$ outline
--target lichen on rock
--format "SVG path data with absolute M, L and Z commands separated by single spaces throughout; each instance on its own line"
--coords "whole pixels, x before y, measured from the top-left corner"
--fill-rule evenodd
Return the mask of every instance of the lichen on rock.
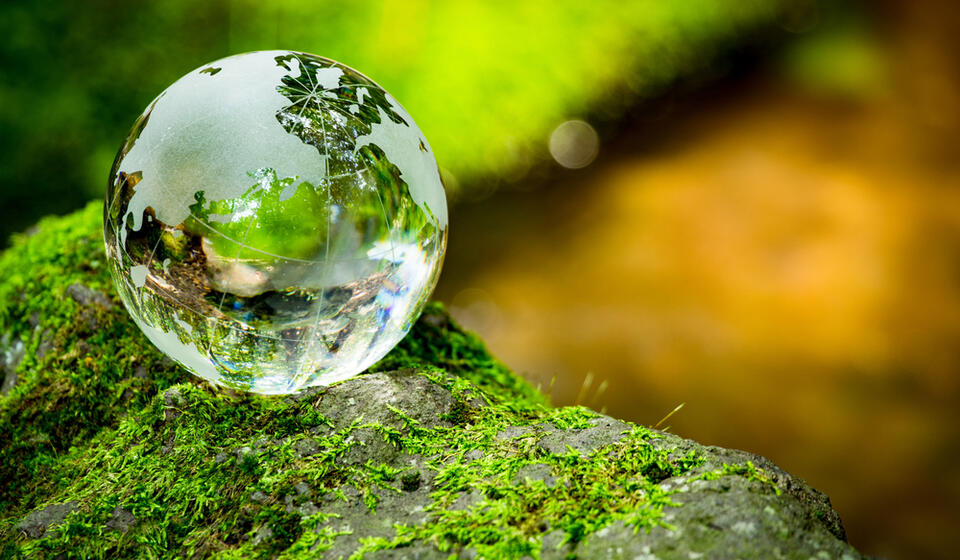
M 757 455 L 711 447 L 607 417 L 581 407 L 552 408 L 543 396 L 489 355 L 480 340 L 459 328 L 437 303 L 430 306 L 401 344 L 368 373 L 338 384 L 283 397 L 264 397 L 215 388 L 190 376 L 155 350 L 119 306 L 102 259 L 98 208 L 93 204 L 77 214 L 42 221 L 37 234 L 19 238 L 0 259 L 0 320 L 5 392 L 0 399 L 0 557 L 70 557 L 377 558 L 811 558 L 858 558 L 826 497 Z

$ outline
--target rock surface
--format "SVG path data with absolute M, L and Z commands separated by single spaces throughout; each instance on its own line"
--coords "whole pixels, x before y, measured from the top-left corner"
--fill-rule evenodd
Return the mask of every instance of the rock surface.
M 51 504 L 31 512 L 21 521 L 15 526 L 15 530 L 19 531 L 28 537 L 36 539 L 40 537 L 53 527 L 63 522 L 67 515 L 71 513 L 77 509 L 77 502 L 67 502 L 60 504 Z
M 582 408 L 553 408 L 532 388 L 488 355 L 481 342 L 458 328 L 438 305 L 431 305 L 405 340 L 372 371 L 337 385 L 274 398 L 238 394 L 201 383 L 163 358 L 127 318 L 100 263 L 98 207 L 41 223 L 38 234 L 22 239 L 0 259 L 0 314 L 5 392 L 0 398 L 0 557 L 75 557 L 434 558 L 803 558 L 861 558 L 845 540 L 842 524 L 825 496 L 763 458 L 745 452 L 713 447 L 613 419 Z

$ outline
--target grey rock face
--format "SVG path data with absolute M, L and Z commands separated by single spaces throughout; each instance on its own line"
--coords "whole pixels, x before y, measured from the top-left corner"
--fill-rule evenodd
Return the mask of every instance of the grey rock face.
M 821 558 L 852 560 L 863 557 L 846 542 L 843 528 L 827 497 L 800 479 L 787 473 L 763 457 L 742 451 L 704 445 L 667 433 L 659 433 L 663 437 L 650 441 L 653 446 L 670 451 L 670 457 L 680 458 L 693 451 L 706 460 L 702 465 L 679 477 L 666 478 L 658 484 L 663 488 L 678 491 L 670 497 L 678 506 L 665 509 L 665 526 L 654 527 L 650 532 L 635 530 L 618 521 L 590 536 L 576 547 L 543 547 L 541 559 L 562 559 L 572 552 L 580 559 L 685 559 L 794 558 L 798 559 Z M 749 463 L 760 469 L 773 485 L 738 476 L 726 476 L 712 480 L 697 479 L 702 475 L 727 465 L 745 466 Z
M 788 497 L 760 491 L 749 480 L 739 477 L 725 477 L 724 479 L 693 482 L 689 490 L 676 495 L 678 507 L 668 509 L 665 520 L 671 527 L 655 527 L 649 533 L 635 530 L 618 521 L 591 536 L 577 548 L 578 557 L 585 559 L 684 558 L 842 558 L 852 560 L 860 557 L 848 544 L 836 538 L 824 524 L 810 522 L 808 514 L 800 503 Z M 541 558 L 563 558 L 562 554 L 544 554 Z
M 534 431 L 531 427 L 523 426 L 510 426 L 496 434 L 495 439 L 499 441 L 511 440 L 524 437 L 534 433 Z
M 594 420 L 590 428 L 575 430 L 563 431 L 549 424 L 542 426 L 545 434 L 537 444 L 546 452 L 552 454 L 566 454 L 568 446 L 584 458 L 591 452 L 599 448 L 619 441 L 631 428 L 629 424 L 607 417 L 603 416 Z
M 172 387 L 163 393 L 164 404 L 164 418 L 166 421 L 170 421 L 174 420 L 182 414 L 180 408 L 184 405 L 185 401 L 178 387 Z
M 114 510 L 111 519 L 107 522 L 106 527 L 109 530 L 114 530 L 126 533 L 137 521 L 135 517 L 131 511 L 121 506 L 117 506 Z
M 442 552 L 432 546 L 423 544 L 403 548 L 384 550 L 379 550 L 366 555 L 364 558 L 379 560 L 447 560 L 450 556 L 450 552 Z M 462 553 L 459 557 L 466 557 Z
M 670 449 L 670 457 L 680 457 L 692 450 L 705 458 L 706 462 L 686 478 L 717 468 L 724 464 L 744 465 L 749 462 L 762 471 L 775 485 L 785 500 L 791 498 L 797 502 L 806 513 L 805 524 L 810 523 L 821 526 L 838 539 L 845 541 L 846 535 L 838 513 L 833 509 L 828 497 L 812 487 L 801 479 L 791 475 L 764 457 L 744 451 L 713 446 L 704 446 L 696 442 L 671 434 L 664 433 L 662 438 L 651 441 L 652 445 L 664 449 Z M 682 480 L 673 480 L 667 479 L 661 485 L 683 484 Z
M 12 341 L 8 332 L 0 341 L 0 369 L 2 369 L 4 376 L 3 382 L 0 386 L 0 394 L 6 394 L 17 384 L 18 378 L 16 373 L 16 369 L 25 355 L 25 348 L 23 342 L 19 340 Z
M 557 482 L 555 477 L 551 476 L 551 466 L 546 464 L 535 464 L 522 467 L 515 477 L 515 482 L 532 481 L 543 481 L 549 487 L 554 486 Z
M 359 546 L 359 539 L 369 537 L 389 538 L 394 535 L 394 524 L 413 525 L 423 524 L 428 518 L 427 508 L 432 502 L 427 485 L 414 491 L 398 493 L 392 490 L 386 489 L 375 493 L 376 507 L 372 512 L 365 504 L 363 495 L 352 487 L 346 487 L 341 490 L 342 497 L 331 494 L 327 495 L 319 505 L 321 511 L 335 515 L 316 528 L 318 532 L 328 528 L 343 534 L 337 537 L 333 547 L 324 552 L 323 558 L 349 558 Z M 440 551 L 428 546 L 418 547 L 416 554 L 408 548 L 384 552 L 389 552 L 398 555 L 375 556 L 386 558 L 446 558 L 449 554 L 441 555 Z
M 332 420 L 336 429 L 347 427 L 354 421 L 364 424 L 378 424 L 398 429 L 405 429 L 405 424 L 392 409 L 401 410 L 421 427 L 432 428 L 441 425 L 452 425 L 440 417 L 450 413 L 457 402 L 449 392 L 438 385 L 431 383 L 415 372 L 397 372 L 368 374 L 362 377 L 362 383 L 344 383 L 328 388 L 322 397 L 317 409 L 326 417 Z
M 295 479 L 282 491 L 252 489 L 245 496 L 242 507 L 253 513 L 270 507 L 317 523 L 307 530 L 319 538 L 310 545 L 318 557 L 335 559 L 354 557 L 397 559 L 484 558 L 482 548 L 499 534 L 471 542 L 470 533 L 512 515 L 509 527 L 523 526 L 523 536 L 541 559 L 634 559 L 834 558 L 849 560 L 863 558 L 845 540 L 844 530 L 827 497 L 762 457 L 741 451 L 707 446 L 667 433 L 638 431 L 632 425 L 605 416 L 584 414 L 574 422 L 535 411 L 494 427 L 457 425 L 465 406 L 473 406 L 475 416 L 503 414 L 499 409 L 482 409 L 470 395 L 457 400 L 448 388 L 414 372 L 395 371 L 364 375 L 335 386 L 291 398 L 305 400 L 328 420 L 318 432 L 311 430 L 293 439 L 258 437 L 241 446 L 224 447 L 210 459 L 218 465 L 264 461 L 284 448 L 300 466 L 319 460 L 340 479 L 334 486 L 316 479 Z M 617 500 L 648 497 L 662 490 L 669 492 L 669 505 L 664 504 L 659 526 L 638 531 L 621 516 L 608 515 L 623 501 L 591 509 L 608 524 L 575 534 L 560 524 L 557 506 L 606 494 L 641 478 L 644 485 Z M 76 509 L 76 502 L 53 505 L 29 514 L 15 527 L 28 538 L 38 538 Z M 159 395 L 164 408 L 164 424 L 190 420 L 189 402 L 175 386 Z M 268 546 L 283 534 L 284 528 L 269 521 L 252 526 L 244 537 L 256 545 Z M 126 532 L 138 522 L 130 511 L 117 507 L 104 530 Z M 388 542 L 421 529 L 429 536 L 397 541 L 390 550 L 362 550 L 378 539 Z M 435 438 L 428 447 L 404 446 L 404 437 L 428 430 Z M 519 509 L 507 510 L 501 498 L 524 494 L 535 497 Z M 616 464 L 616 476 L 590 475 L 589 465 Z M 461 522 L 437 534 L 429 532 L 452 518 Z M 373 471 L 393 473 L 386 478 L 368 479 Z M 323 434 L 335 433 L 339 443 L 334 447 Z M 452 443 L 458 437 L 471 440 L 471 446 Z M 646 452 L 659 456 L 656 461 L 643 461 Z M 481 473 L 474 477 L 458 477 L 457 473 Z
M 109 309 L 114 306 L 107 296 L 100 292 L 91 289 L 81 284 L 74 283 L 67 287 L 67 294 L 78 303 L 85 306 L 96 305 Z
M 315 455 L 320 452 L 320 448 L 316 442 L 310 438 L 304 438 L 294 443 L 293 447 L 298 457 L 303 458 Z
M 41 335 L 39 344 L 36 351 L 36 356 L 38 360 L 43 360 L 54 346 L 53 341 L 53 334 L 50 329 L 46 329 Z
M 677 506 L 665 508 L 666 526 L 639 532 L 619 521 L 577 543 L 571 543 L 563 531 L 554 530 L 541 520 L 541 559 L 593 559 L 798 558 L 862 558 L 846 541 L 842 527 L 827 497 L 764 458 L 741 451 L 705 446 L 662 431 L 650 445 L 668 451 L 671 460 L 679 460 L 693 451 L 705 461 L 681 477 L 665 477 L 658 483 L 662 488 L 677 491 L 670 498 Z M 334 515 L 316 528 L 340 533 L 333 547 L 324 553 L 325 558 L 348 558 L 359 548 L 362 538 L 393 538 L 396 525 L 417 526 L 430 522 L 436 505 L 432 499 L 433 471 L 422 466 L 427 458 L 403 454 L 373 428 L 355 428 L 350 448 L 337 462 L 346 465 L 360 465 L 369 461 L 407 469 L 407 477 L 397 482 L 400 491 L 385 488 L 375 492 L 376 508 L 371 512 L 364 503 L 364 496 L 354 487 L 344 487 L 341 497 L 329 493 L 316 501 L 317 510 Z M 393 372 L 370 375 L 328 389 L 318 406 L 340 429 L 352 422 L 374 422 L 404 430 L 404 424 L 390 408 L 398 409 L 424 427 L 451 426 L 443 417 L 456 403 L 449 393 L 421 376 Z M 493 438 L 501 446 L 532 441 L 541 452 L 550 455 L 576 453 L 581 459 L 608 447 L 615 454 L 615 445 L 632 430 L 632 425 L 600 415 L 587 428 L 563 430 L 550 423 L 506 427 Z M 470 548 L 443 551 L 423 542 L 411 546 L 368 553 L 364 558 L 417 558 L 480 557 Z M 554 477 L 548 464 L 525 465 L 512 477 L 513 485 L 542 481 L 548 488 L 570 483 Z M 748 463 L 761 470 L 769 483 L 742 476 L 723 476 L 714 480 L 694 480 L 706 473 Z M 467 488 L 442 508 L 449 512 L 469 511 L 484 504 L 484 494 Z M 485 451 L 473 450 L 463 455 L 462 462 L 467 466 L 487 455 Z M 643 473 L 648 479 L 660 476 L 656 473 Z
M 77 508 L 77 503 L 72 501 L 60 504 L 53 504 L 32 512 L 25 517 L 22 521 L 15 526 L 16 530 L 21 531 L 31 538 L 38 538 L 43 535 L 54 526 L 62 523 L 67 516 Z

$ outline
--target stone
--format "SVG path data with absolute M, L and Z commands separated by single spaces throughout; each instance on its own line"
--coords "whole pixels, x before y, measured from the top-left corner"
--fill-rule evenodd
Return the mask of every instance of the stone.
M 549 558 L 553 557 L 566 558 L 568 554 L 572 551 L 572 546 L 567 541 L 567 535 L 565 531 L 561 530 L 553 530 L 544 534 L 542 538 L 541 549 L 541 558 Z
M 845 541 L 846 535 L 838 513 L 834 510 L 827 496 L 813 488 L 802 479 L 795 477 L 784 471 L 767 458 L 744 451 L 714 446 L 705 446 L 693 441 L 668 433 L 661 433 L 662 437 L 650 442 L 655 447 L 669 450 L 672 457 L 678 458 L 692 451 L 702 455 L 706 460 L 704 464 L 690 473 L 686 478 L 717 468 L 724 464 L 743 465 L 750 463 L 764 472 L 782 493 L 795 499 L 807 513 L 808 520 L 823 526 L 838 539 Z M 668 479 L 661 484 L 667 487 L 682 485 L 683 479 L 678 480 Z
M 252 541 L 254 545 L 258 545 L 272 538 L 274 534 L 273 530 L 269 526 L 265 525 L 259 528 L 254 535 Z
M 107 522 L 106 527 L 109 530 L 118 531 L 124 533 L 128 531 L 137 521 L 133 513 L 129 510 L 121 506 L 117 506 L 114 510 L 111 519 Z
M 293 447 L 294 451 L 298 457 L 303 458 L 309 457 L 320 452 L 320 447 L 313 438 L 305 438 L 294 442 Z
M 592 426 L 588 428 L 566 431 L 559 430 L 555 426 L 548 424 L 541 427 L 546 435 L 539 440 L 538 445 L 546 452 L 552 454 L 566 454 L 568 447 L 582 456 L 586 456 L 598 448 L 619 441 L 625 432 L 628 432 L 631 428 L 628 424 L 608 417 L 601 417 L 592 421 Z
M 671 506 L 664 508 L 664 525 L 641 531 L 619 519 L 577 542 L 545 519 L 532 518 L 542 559 L 575 557 L 583 559 L 762 557 L 784 554 L 789 557 L 861 558 L 845 541 L 843 528 L 825 496 L 762 457 L 741 451 L 703 445 L 668 433 L 652 431 L 648 446 L 665 451 L 671 460 L 680 460 L 693 451 L 703 463 L 676 477 L 660 471 L 637 472 L 671 493 Z M 334 421 L 350 434 L 344 441 L 345 451 L 335 462 L 351 468 L 380 464 L 405 469 L 393 488 L 373 486 L 363 491 L 352 485 L 341 486 L 339 493 L 325 492 L 315 502 L 307 499 L 315 491 L 307 481 L 296 482 L 283 500 L 284 511 L 301 519 L 324 513 L 316 532 L 331 531 L 336 535 L 324 557 L 345 559 L 355 553 L 366 538 L 393 539 L 397 526 L 416 527 L 435 522 L 436 504 L 431 494 L 436 490 L 424 462 L 441 461 L 441 456 L 423 457 L 404 452 L 368 424 L 350 426 L 356 419 L 373 419 L 380 425 L 407 430 L 411 428 L 383 403 L 392 402 L 411 410 L 420 424 L 447 430 L 460 430 L 441 419 L 436 409 L 413 409 L 419 395 L 425 404 L 449 411 L 453 395 L 422 376 L 396 371 L 359 377 L 330 389 L 331 403 L 355 393 L 353 407 Z M 531 438 L 547 457 L 565 455 L 572 449 L 581 461 L 596 453 L 616 457 L 617 445 L 634 428 L 630 425 L 599 414 L 587 421 L 588 427 L 564 430 L 550 422 L 503 428 L 491 440 L 504 443 Z M 47 527 L 60 521 L 78 505 L 72 502 L 32 512 L 16 527 L 32 538 L 41 538 Z M 560 483 L 550 462 L 534 462 L 520 467 L 506 488 L 519 488 L 537 481 L 552 489 Z M 481 505 L 497 501 L 476 487 L 458 492 L 441 510 L 473 515 L 482 513 Z M 374 558 L 445 558 L 450 554 L 428 543 L 416 543 L 369 554 Z M 470 465 L 524 452 L 509 445 L 499 456 L 474 449 L 443 463 Z M 278 445 L 269 438 L 260 438 L 236 450 L 237 459 L 268 453 Z M 128 509 L 117 508 L 106 528 L 124 533 L 137 522 Z M 751 465 L 766 478 L 766 482 L 739 476 L 704 477 L 721 469 L 747 468 Z M 320 446 L 311 438 L 300 439 L 292 446 L 296 455 L 309 462 Z M 264 523 L 254 533 L 250 543 L 258 547 L 274 540 L 278 528 Z M 159 395 L 165 406 L 189 406 L 182 389 L 176 386 Z M 258 489 L 249 495 L 249 503 L 267 507 L 274 500 Z M 481 556 L 474 547 L 461 550 L 463 557 Z M 219 452 L 213 462 L 224 463 L 227 454 Z
M 464 462 L 470 462 L 481 459 L 484 455 L 483 451 L 477 449 L 473 449 L 464 454 L 464 459 L 463 457 Z
M 40 336 L 40 340 L 36 352 L 36 356 L 39 360 L 43 360 L 54 346 L 53 341 L 53 334 L 50 329 L 46 329 Z
M 406 415 L 420 427 L 453 426 L 441 417 L 450 414 L 457 402 L 448 391 L 413 371 L 376 372 L 365 376 L 361 384 L 339 384 L 328 388 L 316 409 L 333 422 L 336 429 L 342 429 L 355 421 L 365 423 L 376 423 L 396 429 L 407 429 L 406 422 L 393 410 L 398 410 Z
M 484 497 L 480 491 L 474 489 L 467 492 L 461 493 L 448 508 L 451 511 L 472 509 L 478 505 L 483 501 Z
M 384 436 L 373 428 L 362 427 L 353 430 L 346 442 L 347 447 L 345 452 L 336 461 L 345 465 L 361 465 L 370 461 L 389 464 L 394 464 L 400 455 L 399 449 L 391 443 L 385 440 Z
M 102 293 L 87 287 L 81 284 L 75 283 L 67 287 L 66 292 L 73 300 L 83 306 L 99 306 L 108 309 L 112 308 L 113 304 L 107 296 Z
M 361 491 L 352 484 L 341 485 L 338 492 L 322 492 L 313 502 L 314 487 L 301 479 L 282 500 L 285 512 L 302 520 L 323 513 L 315 528 L 318 533 L 330 531 L 335 535 L 324 557 L 345 559 L 355 553 L 367 538 L 392 539 L 398 526 L 413 527 L 435 524 L 437 511 L 479 515 L 501 497 L 495 490 L 490 496 L 479 488 L 464 488 L 445 503 L 435 503 L 432 475 L 436 468 L 424 465 L 478 465 L 511 457 L 523 457 L 524 448 L 511 443 L 531 438 L 545 458 L 522 466 L 503 489 L 509 493 L 539 481 L 550 490 L 560 482 L 549 459 L 573 452 L 576 461 L 591 461 L 591 454 L 615 458 L 620 451 L 617 446 L 634 428 L 629 424 L 598 414 L 587 421 L 587 427 L 564 430 L 549 422 L 507 427 L 493 434 L 492 441 L 510 445 L 481 453 L 477 448 L 458 455 L 423 457 L 399 448 L 370 424 L 403 431 L 414 429 L 408 422 L 448 431 L 461 429 L 440 418 L 455 400 L 451 393 L 423 376 L 400 370 L 362 376 L 329 389 L 323 400 L 327 406 L 353 398 L 352 408 L 335 416 L 334 422 L 349 434 L 343 441 L 344 451 L 334 462 L 350 469 L 377 467 L 403 469 L 391 487 L 373 485 Z M 671 493 L 671 505 L 664 508 L 664 525 L 638 531 L 621 518 L 578 541 L 543 517 L 530 518 L 542 559 L 576 557 L 581 559 L 763 557 L 784 553 L 789 557 L 860 557 L 844 539 L 843 528 L 825 496 L 758 455 L 700 444 L 668 433 L 651 431 L 647 446 L 664 451 L 671 461 L 680 461 L 693 451 L 703 462 L 676 477 L 659 467 L 636 472 Z M 48 526 L 60 521 L 78 505 L 72 502 L 32 512 L 16 527 L 32 538 L 40 538 Z M 375 558 L 445 558 L 450 552 L 423 541 L 369 554 Z M 262 436 L 235 451 L 241 463 L 245 457 L 268 456 L 280 443 Z M 159 396 L 165 407 L 182 407 L 186 419 L 190 403 L 182 386 L 174 386 Z M 310 437 L 299 439 L 292 445 L 295 455 L 308 462 L 318 455 L 319 444 Z M 118 507 L 106 528 L 124 532 L 137 522 L 129 511 Z M 276 540 L 278 525 L 262 524 L 249 541 L 257 547 Z M 737 475 L 709 477 L 721 469 L 748 469 L 751 465 L 766 481 Z M 275 501 L 258 489 L 249 495 L 249 503 L 264 508 Z M 462 550 L 463 557 L 484 556 L 475 547 Z M 219 452 L 213 462 L 226 462 L 226 452 Z M 410 409 L 405 421 L 397 413 Z M 385 403 L 397 404 L 392 411 Z
M 374 490 L 378 504 L 373 512 L 367 509 L 362 495 L 353 488 L 354 492 L 345 492 L 346 501 L 332 495 L 318 505 L 321 511 L 337 516 L 318 524 L 317 531 L 329 528 L 339 532 L 350 532 L 338 536 L 332 549 L 325 551 L 325 558 L 349 557 L 358 547 L 360 538 L 371 537 L 389 538 L 394 532 L 394 524 L 414 525 L 421 524 L 427 520 L 428 516 L 426 509 L 433 501 L 425 489 L 412 492 L 400 493 L 387 489 Z
M 528 426 L 508 426 L 508 427 L 498 432 L 495 436 L 495 440 L 500 441 L 510 440 L 530 435 L 534 433 L 534 430 Z
M 557 483 L 557 479 L 551 475 L 552 467 L 546 464 L 533 464 L 522 467 L 514 478 L 514 484 L 520 484 L 525 482 L 542 481 L 547 487 L 552 487 Z
M 41 537 L 55 526 L 63 522 L 68 515 L 77 509 L 78 505 L 76 501 L 71 501 L 59 504 L 52 504 L 37 510 L 32 511 L 21 521 L 15 525 L 15 529 L 22 532 L 31 538 L 35 539 Z
M 12 341 L 9 333 L 5 333 L 0 341 L 0 365 L 5 377 L 0 387 L 0 395 L 5 394 L 15 387 L 18 381 L 16 370 L 25 355 L 25 348 L 23 342 L 19 339 Z
M 169 389 L 163 393 L 164 411 L 164 419 L 169 422 L 179 417 L 182 413 L 180 409 L 185 403 L 180 388 L 175 386 Z
M 368 554 L 363 557 L 375 560 L 447 560 L 451 555 L 447 552 L 442 552 L 434 547 L 423 544 L 419 544 L 411 546 L 393 549 L 382 550 L 378 550 Z

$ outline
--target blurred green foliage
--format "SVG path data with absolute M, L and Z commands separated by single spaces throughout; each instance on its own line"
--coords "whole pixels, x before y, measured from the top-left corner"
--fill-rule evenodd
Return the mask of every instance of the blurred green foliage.
M 798 40 L 792 42 L 783 52 L 779 70 L 790 85 L 814 93 L 851 98 L 863 98 L 877 95 L 888 91 L 891 79 L 881 40 L 860 13 L 836 10 L 826 16 L 815 31 L 805 34 Z M 841 6 L 849 10 L 850 6 Z
M 206 2 L 93 0 L 81 3 L 8 0 L 0 4 L 0 199 L 3 210 L 1 237 L 27 226 L 43 213 L 67 211 L 101 195 L 114 154 L 139 112 L 164 88 L 186 72 L 209 61 L 243 51 L 276 48 L 301 50 L 336 59 L 372 77 L 405 105 L 430 140 L 441 166 L 466 186 L 541 158 L 545 137 L 562 119 L 589 111 L 614 116 L 635 98 L 653 93 L 678 76 L 701 71 L 724 46 L 738 43 L 777 19 L 779 0 L 686 0 L 681 2 L 593 0 L 589 2 L 459 2 L 379 0 L 361 4 L 296 0 L 274 2 L 213 0 Z

